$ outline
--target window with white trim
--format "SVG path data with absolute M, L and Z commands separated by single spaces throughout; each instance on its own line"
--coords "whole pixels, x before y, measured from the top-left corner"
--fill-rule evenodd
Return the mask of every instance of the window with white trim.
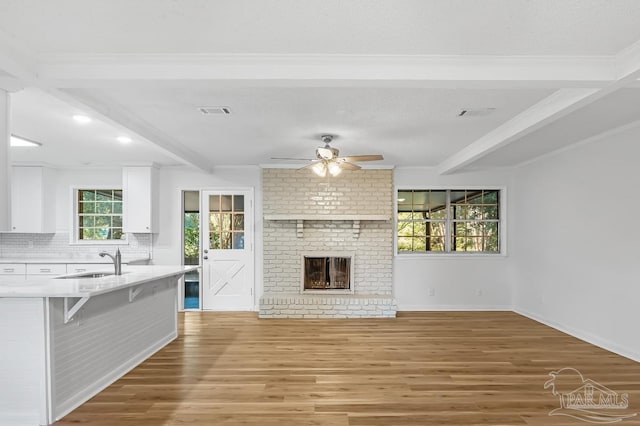
M 123 211 L 122 206 L 123 202 L 122 189 L 77 189 L 75 192 L 75 222 L 74 226 L 75 230 L 75 240 L 78 242 L 98 242 L 102 243 L 110 241 L 121 241 L 126 239 L 126 235 L 123 231 Z
M 500 253 L 500 190 L 492 189 L 474 189 L 428 190 L 399 189 L 397 196 L 397 250 L 399 254 L 406 253 Z

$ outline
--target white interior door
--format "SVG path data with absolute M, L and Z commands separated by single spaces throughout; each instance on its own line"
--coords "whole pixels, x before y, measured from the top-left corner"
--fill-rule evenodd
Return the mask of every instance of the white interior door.
M 211 191 L 202 191 L 201 195 L 202 205 L 201 209 L 202 263 L 202 309 L 207 310 L 254 310 L 254 264 L 253 241 L 253 190 L 223 191 Z

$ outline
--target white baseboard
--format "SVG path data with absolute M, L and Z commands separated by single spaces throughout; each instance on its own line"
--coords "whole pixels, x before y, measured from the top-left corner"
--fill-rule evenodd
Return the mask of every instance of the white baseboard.
M 413 305 L 403 304 L 398 306 L 398 312 L 407 311 L 511 311 L 536 321 L 567 334 L 584 341 L 637 362 L 640 362 L 640 353 L 629 348 L 588 332 L 561 324 L 554 321 L 550 321 L 535 313 L 508 305 Z
M 405 311 L 511 311 L 513 310 L 511 305 L 418 305 L 398 304 L 398 312 Z
M 627 358 L 636 362 L 640 362 L 640 353 L 634 351 L 626 347 L 610 341 L 594 334 L 558 323 L 554 321 L 550 321 L 543 318 L 537 314 L 527 310 L 513 307 L 512 310 L 516 313 L 536 321 L 586 342 L 594 345 Z

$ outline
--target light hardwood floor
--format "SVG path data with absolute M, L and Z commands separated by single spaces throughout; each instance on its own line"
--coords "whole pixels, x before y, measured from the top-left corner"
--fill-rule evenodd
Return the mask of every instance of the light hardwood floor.
M 259 320 L 254 313 L 190 313 L 180 314 L 180 337 L 134 370 L 60 421 L 56 425 L 88 424 L 97 426 L 116 425 L 251 425 L 261 426 L 470 425 L 580 425 L 589 423 L 565 416 L 548 416 L 549 412 L 559 406 L 559 399 L 543 388 L 550 371 L 568 367 L 576 368 L 585 376 L 619 393 L 629 393 L 629 409 L 608 411 L 615 413 L 640 413 L 640 364 L 603 350 L 511 312 L 453 312 L 401 313 L 397 319 Z M 640 415 L 623 421 L 619 425 L 640 425 Z

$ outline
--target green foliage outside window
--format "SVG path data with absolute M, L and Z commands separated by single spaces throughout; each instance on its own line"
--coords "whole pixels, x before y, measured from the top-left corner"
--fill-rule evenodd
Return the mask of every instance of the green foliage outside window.
M 123 212 L 122 190 L 118 189 L 80 189 L 78 192 L 77 214 L 78 226 L 78 240 L 93 240 L 97 241 L 114 240 L 120 240 L 126 238 L 123 229 Z
M 467 252 L 500 253 L 499 223 L 500 199 L 498 190 L 398 190 L 398 224 L 397 233 L 398 252 Z
M 184 222 L 184 248 L 185 264 L 199 264 L 199 251 L 200 243 L 199 239 L 200 235 L 199 226 L 200 217 L 199 213 L 185 213 Z

